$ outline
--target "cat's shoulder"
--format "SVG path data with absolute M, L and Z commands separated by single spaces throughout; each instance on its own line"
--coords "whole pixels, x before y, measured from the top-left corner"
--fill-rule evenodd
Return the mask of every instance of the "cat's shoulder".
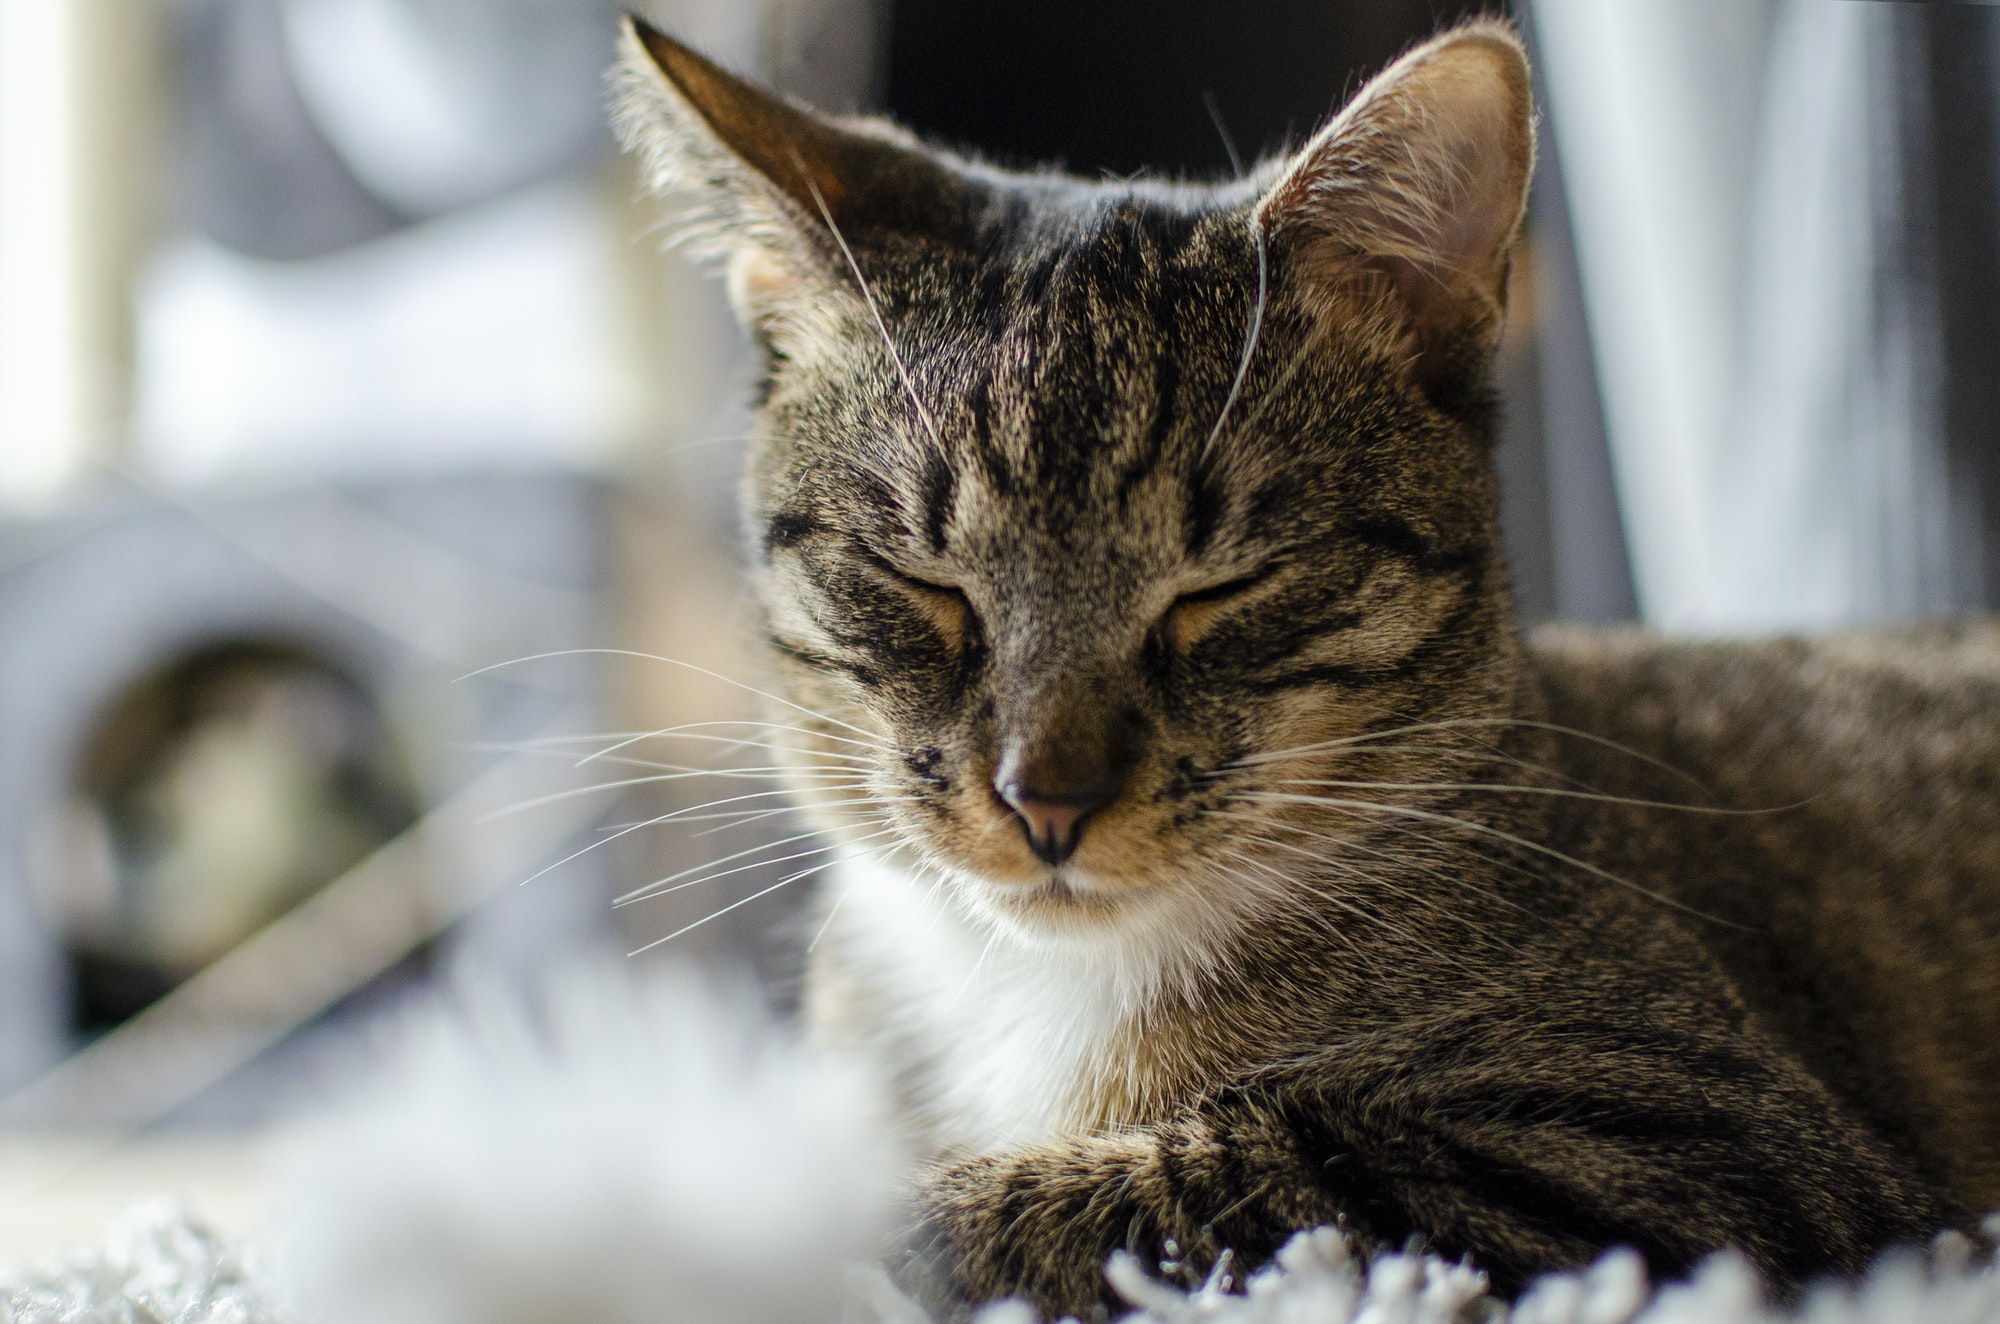
M 1666 704 L 1685 715 L 1703 711 L 1757 710 L 1769 718 L 1786 714 L 1808 723 L 1840 713 L 1911 717 L 1913 703 L 1939 717 L 1951 709 L 1988 713 L 2000 724 L 2000 616 L 1971 616 L 1955 620 L 1903 627 L 1748 639 L 1676 639 L 1634 626 L 1596 627 L 1549 625 L 1532 630 L 1526 639 L 1532 667 L 1553 699 L 1594 707 Z
M 2000 829 L 2000 810 L 1986 792 L 2000 777 L 2000 617 L 1984 616 L 1908 627 L 1742 640 L 1674 640 L 1638 628 L 1547 627 L 1529 635 L 1528 654 L 1550 724 L 1600 738 L 1588 751 L 1571 739 L 1568 759 L 1610 774 L 1629 761 L 1609 744 L 1638 752 L 1718 790 L 1729 787 L 1744 804 L 1785 804 L 1835 791 L 1887 832 L 1901 813 L 1930 812 L 1943 802 L 1971 812 L 1987 828 Z
M 1542 625 L 1527 632 L 1528 650 L 1546 669 L 1621 672 L 1697 672 L 1732 666 L 1773 671 L 1843 671 L 1850 674 L 1885 673 L 1920 679 L 2000 679 L 2000 615 L 1975 615 L 1944 621 L 1889 628 L 1848 630 L 1815 635 L 1781 635 L 1752 639 L 1675 638 L 1635 625 L 1590 626 L 1564 623 Z

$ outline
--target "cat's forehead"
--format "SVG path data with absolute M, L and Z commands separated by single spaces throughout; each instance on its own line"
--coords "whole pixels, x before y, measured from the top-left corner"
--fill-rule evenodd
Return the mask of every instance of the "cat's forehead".
M 911 378 L 937 432 L 903 456 L 934 487 L 949 482 L 957 532 L 971 537 L 985 520 L 1018 530 L 1025 515 L 1060 533 L 1065 543 L 1178 532 L 1186 490 L 1196 477 L 1198 450 L 1236 375 L 1250 330 L 1257 279 L 1254 249 L 1231 218 L 1124 199 L 1041 226 L 976 262 L 961 263 L 929 284 L 913 311 L 907 357 Z
M 976 229 L 971 250 L 944 264 L 939 279 L 918 289 L 932 304 L 926 311 L 940 322 L 1014 341 L 1073 341 L 1078 335 L 1159 337 L 1173 334 L 1181 320 L 1241 300 L 1256 281 L 1256 252 L 1245 214 L 1223 204 L 1223 195 L 1193 188 L 1157 193 L 1074 187 L 1039 195 L 1032 191 L 1015 206 L 992 206 L 997 215 Z
M 1063 209 L 1018 213 L 993 243 L 858 250 L 883 320 L 854 321 L 811 366 L 788 369 L 776 415 L 782 466 L 766 470 L 760 498 L 768 511 L 812 510 L 814 519 L 948 572 L 955 557 L 993 565 L 1034 560 L 1037 580 L 1063 584 L 1079 573 L 1147 575 L 1200 558 L 1228 563 L 1333 515 L 1346 503 L 1342 439 L 1367 433 L 1347 416 L 1380 387 L 1333 335 L 1270 292 L 1278 288 L 1245 212 L 1219 199 L 1204 207 L 1190 189 L 1165 201 L 1114 195 L 1062 200 Z

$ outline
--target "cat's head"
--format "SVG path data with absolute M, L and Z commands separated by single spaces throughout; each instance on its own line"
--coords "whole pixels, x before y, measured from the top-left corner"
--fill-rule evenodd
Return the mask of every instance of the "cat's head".
M 1135 914 L 1224 916 L 1284 885 L 1313 846 L 1287 793 L 1343 776 L 1382 784 L 1352 798 L 1407 799 L 1395 785 L 1438 775 L 1416 738 L 1383 744 L 1381 732 L 1508 711 L 1519 669 L 1497 540 L 1486 363 L 1501 329 L 1510 248 L 1520 225 L 1534 152 L 1528 67 L 1510 29 L 1481 22 L 1417 48 L 1373 81 L 1299 152 L 1217 187 L 1009 173 L 928 146 L 882 120 L 824 117 L 747 85 L 643 25 L 628 33 L 619 120 L 659 187 L 694 197 L 684 236 L 725 267 L 732 300 L 765 356 L 745 499 L 760 597 L 785 697 L 818 717 L 790 713 L 805 785 L 863 842 L 887 844 L 939 871 L 972 906 L 1036 933 L 1084 932 Z

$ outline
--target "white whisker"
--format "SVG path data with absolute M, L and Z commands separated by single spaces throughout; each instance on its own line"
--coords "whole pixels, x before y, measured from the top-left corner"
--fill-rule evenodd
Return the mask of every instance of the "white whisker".
M 1390 803 L 1279 793 L 1250 792 L 1236 798 L 1242 800 L 1319 806 L 1341 811 L 1398 815 L 1470 830 L 1541 854 L 1601 879 L 1626 888 L 1659 904 L 1694 917 L 1738 929 L 1743 927 L 1699 910 L 1559 850 L 1478 821 L 1415 807 Z
M 618 909 L 640 902 L 713 882 L 742 873 L 823 854 L 837 848 L 830 843 L 787 855 L 752 861 L 733 868 L 718 870 L 672 886 L 648 885 L 624 894 L 613 901 L 613 908 Z
M 1488 717 L 1484 718 L 1456 718 L 1413 723 L 1407 725 L 1247 756 L 1223 765 L 1217 772 L 1255 766 L 1311 753 L 1362 746 L 1379 739 L 1401 734 L 1417 734 L 1429 731 L 1442 731 L 1514 728 L 1537 730 L 1584 740 L 1647 764 L 1678 778 L 1707 793 L 1707 788 L 1685 772 L 1659 759 L 1621 743 L 1572 727 L 1530 719 Z M 1507 757 L 1490 746 L 1483 746 L 1497 756 Z
M 692 875 L 766 851 L 779 850 L 799 842 L 820 838 L 824 835 L 813 829 L 771 841 L 761 842 L 715 859 L 711 859 L 656 880 L 615 898 L 614 904 L 633 898 L 641 891 L 673 883 Z
M 1697 806 L 1564 788 L 1512 783 L 1430 782 L 1401 782 L 1333 779 L 1290 778 L 1267 781 L 1262 785 L 1317 787 L 1337 789 L 1514 793 L 1569 798 L 1641 808 L 1660 809 L 1721 816 L 1757 816 L 1783 811 L 1775 809 L 1738 809 L 1714 806 Z
M 936 423 L 920 395 L 888 328 L 880 308 L 852 250 L 840 229 L 815 179 L 802 161 L 797 161 L 798 167 L 828 229 L 839 248 L 856 283 L 904 388 L 938 455 L 943 456 L 945 451 Z
M 743 868 L 710 874 L 687 883 L 679 882 L 691 875 L 767 851 L 780 849 L 798 842 L 820 838 L 826 835 L 818 830 L 810 830 L 769 842 L 761 842 L 719 858 L 708 860 L 634 889 L 615 898 L 613 904 L 615 908 L 668 891 L 674 891 L 729 874 L 802 856 L 789 856 L 778 859 L 751 860 Z M 813 850 L 832 849 L 843 843 L 836 840 Z M 852 844 L 879 836 L 879 832 L 845 843 Z M 878 816 L 865 822 L 888 823 L 886 817 Z
M 693 663 L 636 650 L 604 647 L 591 647 L 556 650 L 528 655 L 489 665 L 455 677 L 454 684 L 502 669 L 537 661 L 563 657 L 593 655 L 622 656 L 680 667 L 716 680 L 821 721 L 843 728 L 862 738 L 861 742 L 880 749 L 890 748 L 872 732 Z
M 753 794 L 722 799 L 666 813 L 631 824 L 598 839 L 530 875 L 522 881 L 522 886 L 530 883 L 570 862 L 641 829 L 677 821 L 704 821 L 694 816 L 722 805 L 792 794 L 786 789 L 775 789 Z M 824 787 L 819 789 L 849 789 L 840 787 Z M 886 802 L 886 798 L 873 797 L 878 800 Z
M 806 950 L 808 955 L 815 952 L 821 940 L 825 937 L 841 907 L 845 902 L 856 884 L 851 882 L 840 892 Z
M 762 782 L 774 780 L 762 770 L 748 770 L 681 768 L 675 770 L 570 788 L 521 801 L 486 813 L 476 821 L 482 824 L 540 807 L 606 791 L 628 789 L 638 786 L 671 783 L 699 777 L 714 777 Z M 803 777 L 842 777 L 851 779 L 844 783 L 808 782 L 803 789 L 824 790 L 866 788 L 869 783 L 853 780 L 856 769 L 839 769 L 808 773 L 801 771 L 797 775 Z M 729 801 L 713 801 L 702 808 Z M 783 794 L 783 788 L 766 794 Z M 784 770 L 789 776 L 793 770 Z
M 628 956 L 635 957 L 673 940 L 690 931 L 805 877 L 829 867 L 832 862 L 827 862 L 781 880 L 777 883 L 753 893 L 671 933 L 631 951 Z
M 1236 403 L 1247 378 L 1260 340 L 1268 293 L 1268 263 L 1267 238 L 1261 221 L 1253 210 L 1250 221 L 1257 259 L 1257 291 L 1244 347 L 1236 373 L 1203 447 L 1203 455 L 1207 454 L 1217 443 L 1232 408 Z
M 1325 852 L 1278 840 L 1267 834 L 1281 830 L 1346 851 L 1358 851 L 1397 869 L 1416 869 L 1436 879 L 1448 889 L 1469 891 L 1525 914 L 1533 914 L 1528 908 L 1500 894 L 1407 855 L 1390 854 L 1354 837 L 1318 831 L 1296 823 L 1246 813 L 1212 810 L 1206 815 L 1247 823 L 1262 830 L 1255 838 L 1260 844 L 1297 854 L 1314 862 L 1340 868 L 1430 909 L 1447 910 L 1438 899 L 1414 892 Z
M 629 956 L 636 956 L 672 940 L 725 914 L 729 913 L 762 897 L 828 868 L 839 861 L 835 858 L 799 871 L 768 887 L 762 889 L 727 905 L 661 938 L 645 944 L 631 952 Z
M 685 724 L 632 734 L 603 749 L 586 756 L 579 762 L 579 766 L 605 757 L 625 748 L 648 740 L 681 736 L 693 738 L 706 734 L 705 728 L 750 725 L 767 730 L 791 732 L 863 747 L 880 752 L 891 752 L 891 746 L 878 742 L 871 743 L 791 725 L 737 720 L 717 720 Z M 765 742 L 740 737 L 732 741 L 725 737 L 708 737 L 714 740 L 736 744 L 741 747 L 780 748 Z M 857 759 L 867 757 L 859 755 L 828 755 Z

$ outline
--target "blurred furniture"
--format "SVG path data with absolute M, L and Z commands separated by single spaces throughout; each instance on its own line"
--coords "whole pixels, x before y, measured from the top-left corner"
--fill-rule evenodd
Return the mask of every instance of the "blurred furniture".
M 300 899 L 296 862 L 277 856 L 291 894 L 259 901 L 255 860 L 267 839 L 289 852 L 318 832 L 339 838 L 322 850 L 327 868 L 378 888 L 375 915 L 395 912 L 403 891 L 430 886 L 398 932 L 329 929 L 265 976 L 274 1023 L 240 989 L 227 1015 L 245 1055 L 282 1038 L 315 1008 L 283 991 L 288 982 L 346 1007 L 366 1004 L 347 995 L 430 939 L 426 916 L 451 930 L 442 950 L 451 959 L 523 971 L 608 935 L 607 875 L 589 854 L 537 887 L 512 887 L 559 856 L 604 807 L 561 799 L 486 826 L 476 816 L 579 784 L 570 762 L 526 742 L 595 731 L 601 723 L 598 661 L 587 654 L 541 658 L 453 683 L 478 668 L 599 643 L 603 492 L 574 474 L 536 472 L 363 482 L 233 498 L 129 492 L 45 521 L 0 528 L 0 890 L 0 1093 L 37 1075 L 109 1019 L 79 996 L 118 997 L 79 985 L 103 951 L 93 932 L 184 935 L 179 941 L 231 945 L 261 924 Z M 244 1072 L 193 1110 L 214 1117 L 258 1116 L 277 1080 L 299 1081 L 295 1060 L 264 1074 Z M 467 785 L 487 785 L 492 803 L 460 806 L 453 846 L 395 866 L 397 842 L 414 842 Z M 104 1100 L 104 1126 L 184 1104 L 168 1092 L 124 1110 Z M 121 740 L 136 743 L 142 765 L 128 775 L 103 772 Z M 142 889 L 165 918 L 120 921 Z M 108 802 L 137 777 L 153 808 Z M 178 721 L 179 743 L 148 740 L 140 727 Z M 206 705 L 216 713 L 208 722 L 147 715 Z M 170 923 L 174 907 L 210 916 L 207 929 Z M 159 858 L 177 848 L 201 865 L 176 871 Z M 346 797 L 347 808 L 298 803 L 315 795 Z M 216 686 L 233 684 L 245 700 L 215 701 Z M 144 976 L 143 942 L 125 964 Z M 398 773 L 411 802 L 398 811 Z M 228 1055 L 201 1059 L 225 1072 Z

